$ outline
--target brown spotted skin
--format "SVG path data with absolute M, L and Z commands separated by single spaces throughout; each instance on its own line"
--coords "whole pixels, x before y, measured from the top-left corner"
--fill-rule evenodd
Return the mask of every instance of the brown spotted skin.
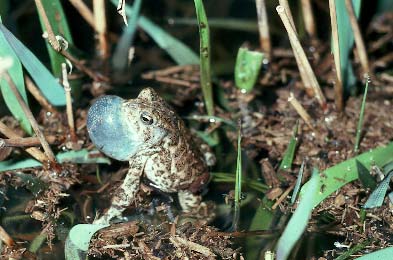
M 97 224 L 108 224 L 112 218 L 121 216 L 125 208 L 131 204 L 139 188 L 140 180 L 143 175 L 151 182 L 151 185 L 165 192 L 177 192 L 180 204 L 184 211 L 191 211 L 199 207 L 201 203 L 201 197 L 198 193 L 209 181 L 209 175 L 208 168 L 199 149 L 195 145 L 191 134 L 184 123 L 165 101 L 151 88 L 145 88 L 136 99 L 129 100 L 123 104 L 123 108 L 126 112 L 128 126 L 133 128 L 139 134 L 138 139 L 138 148 L 136 153 L 129 159 L 130 167 L 127 175 L 123 183 L 119 188 L 112 199 L 112 204 L 108 211 L 100 218 L 93 222 Z

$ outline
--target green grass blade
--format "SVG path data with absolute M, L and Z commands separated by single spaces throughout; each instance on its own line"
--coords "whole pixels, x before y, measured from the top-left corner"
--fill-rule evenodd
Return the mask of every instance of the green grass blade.
M 248 20 L 232 18 L 209 18 L 209 26 L 212 28 L 224 29 L 231 30 L 236 30 L 250 32 L 258 32 L 258 27 L 254 20 Z M 170 24 L 173 25 L 197 25 L 198 23 L 196 19 L 188 18 L 172 18 L 168 19 Z
M 361 106 L 360 112 L 359 119 L 356 131 L 356 137 L 354 149 L 355 153 L 357 153 L 359 149 L 360 142 L 362 129 L 363 124 L 365 107 L 366 103 L 366 99 L 368 91 L 369 82 L 369 78 L 367 76 L 366 81 L 365 89 L 364 93 Z
M 63 163 L 67 162 L 84 164 L 93 163 L 97 163 L 110 164 L 110 160 L 106 158 L 102 157 L 93 157 L 95 156 L 90 157 L 91 152 L 90 152 L 85 149 L 77 151 L 70 151 L 57 154 L 56 158 L 59 163 Z M 0 172 L 3 172 L 13 170 L 42 166 L 41 163 L 33 159 L 27 159 L 25 160 L 17 161 L 13 160 L 3 161 L 0 162 Z
M 358 173 L 358 176 L 360 181 L 364 187 L 373 190 L 376 188 L 377 184 L 373 177 L 371 175 L 369 170 L 363 165 L 358 161 L 356 159 L 356 165 Z
M 372 192 L 363 207 L 363 208 L 367 209 L 379 207 L 383 204 L 384 199 L 392 177 L 393 177 L 393 172 L 390 172 L 378 185 L 376 189 Z
M 235 81 L 236 87 L 247 92 L 252 90 L 257 80 L 264 56 L 263 53 L 255 51 L 251 51 L 246 48 L 241 47 L 238 51 L 235 68 Z
M 318 204 L 331 194 L 342 187 L 344 185 L 358 178 L 358 173 L 356 165 L 356 159 L 365 166 L 365 167 L 369 169 L 371 165 L 376 164 L 379 168 L 385 165 L 393 160 L 393 143 L 391 143 L 385 147 L 380 147 L 347 160 L 334 166 L 329 168 L 324 171 L 317 177 L 318 181 L 318 188 L 314 195 L 313 202 L 312 200 L 313 207 L 317 206 Z M 304 196 L 303 195 L 309 184 L 308 181 L 301 190 L 300 196 Z
M 47 233 L 45 232 L 36 236 L 30 244 L 30 245 L 28 250 L 33 253 L 36 253 L 41 247 L 46 240 L 47 236 Z
M 10 12 L 10 5 L 9 0 L 4 0 L 0 1 L 0 17 L 1 17 L 5 20 L 7 20 L 7 18 L 10 13 L 9 10 Z
M 343 253 L 343 254 L 336 258 L 334 259 L 336 260 L 340 260 L 351 259 L 350 257 L 366 247 L 367 246 L 371 244 L 372 240 L 370 239 L 369 239 L 355 245 L 347 251 Z
M 198 56 L 187 46 L 183 43 L 166 32 L 157 25 L 145 17 L 141 16 L 138 23 L 141 27 L 160 47 L 166 51 L 177 64 L 181 65 L 194 64 L 198 64 L 199 62 Z
M 28 106 L 27 96 L 25 88 L 22 66 L 18 59 L 13 50 L 8 43 L 3 34 L 0 33 L 0 58 L 9 57 L 13 60 L 13 65 L 8 71 L 11 77 L 23 99 Z M 23 130 L 30 135 L 32 135 L 32 129 L 30 123 L 18 102 L 16 98 L 12 92 L 9 85 L 7 81 L 0 76 L 0 86 L 2 95 L 5 102 L 8 108 L 12 114 L 19 122 Z
M 242 184 L 254 190 L 259 192 L 264 193 L 268 190 L 269 190 L 269 186 L 267 186 L 267 185 L 254 180 L 253 179 L 242 176 Z M 221 183 L 219 182 L 228 183 L 235 183 L 236 181 L 236 175 L 234 174 L 219 172 L 211 172 L 213 178 L 212 181 L 214 182 Z
M 342 73 L 342 77 L 344 89 L 348 91 L 354 85 L 356 80 L 350 60 L 349 56 L 352 52 L 352 48 L 354 43 L 354 37 L 345 5 L 345 1 L 341 0 L 336 1 L 337 25 L 338 29 L 340 54 L 340 65 Z M 357 17 L 359 16 L 361 4 L 361 0 L 352 0 L 353 5 L 355 13 Z
M 240 127 L 238 132 L 237 153 L 237 159 L 236 172 L 235 193 L 234 208 L 233 225 L 233 229 L 236 231 L 238 227 L 238 223 L 240 218 L 240 206 L 241 202 L 242 182 L 242 164 L 241 143 L 241 132 Z
M 200 61 L 201 85 L 205 103 L 208 116 L 214 116 L 214 107 L 212 91 L 211 72 L 211 62 L 210 33 L 209 26 L 206 15 L 202 0 L 194 0 L 195 8 L 198 22 L 200 43 Z
M 252 219 L 249 229 L 249 231 L 258 230 L 269 230 L 270 227 L 274 218 L 274 211 L 270 208 L 274 205 L 274 201 L 268 200 L 265 196 L 261 202 L 257 209 L 255 214 Z M 245 259 L 258 259 L 259 251 L 260 246 L 261 248 L 261 240 L 265 238 L 250 236 L 246 238 L 246 244 L 244 254 L 245 252 Z
M 66 104 L 64 89 L 53 76 L 31 51 L 18 40 L 3 24 L 0 24 L 0 31 L 11 47 L 20 61 L 29 73 L 34 80 L 40 90 L 50 103 L 56 106 L 62 106 Z
M 134 10 L 133 14 L 128 20 L 128 26 L 124 27 L 123 32 L 117 45 L 113 57 L 112 62 L 114 70 L 118 71 L 122 71 L 126 68 L 128 61 L 128 56 L 129 48 L 133 45 L 133 41 L 135 33 L 137 28 L 140 11 L 142 3 L 142 0 L 135 0 L 133 5 L 132 10 Z
M 296 183 L 294 189 L 291 199 L 291 204 L 294 204 L 295 201 L 298 193 L 300 189 L 301 184 L 303 176 L 305 164 L 305 161 L 303 161 L 301 167 L 300 167 Z
M 42 0 L 42 3 L 51 26 L 55 35 L 59 35 L 63 37 L 68 43 L 72 45 L 73 41 L 68 24 L 67 20 L 65 15 L 61 4 L 59 0 Z M 61 77 L 61 64 L 66 62 L 65 58 L 60 54 L 52 48 L 48 41 L 46 41 L 46 45 L 49 55 L 53 74 L 57 77 Z M 41 26 L 43 32 L 47 31 L 47 30 L 44 24 L 41 16 L 38 11 L 38 13 Z
M 193 64 L 199 64 L 199 59 L 195 52 L 192 51 L 189 47 L 166 32 L 157 25 L 147 18 L 141 15 L 138 20 L 138 24 L 161 48 L 165 50 L 168 54 L 176 63 L 180 65 Z M 129 17 L 134 15 L 133 9 L 126 3 L 125 8 L 126 12 Z M 111 0 L 111 3 L 117 6 L 119 0 Z
M 306 189 L 304 190 L 304 194 L 300 201 L 300 202 L 294 213 L 288 223 L 283 233 L 278 242 L 277 249 L 277 260 L 284 260 L 288 258 L 292 249 L 300 238 L 306 228 L 309 219 L 311 215 L 313 209 L 313 205 L 311 202 L 313 201 L 313 197 L 318 188 L 318 170 L 314 168 L 312 176 Z
M 299 121 L 297 121 L 295 127 L 294 125 L 293 133 L 290 140 L 289 144 L 285 153 L 282 161 L 279 167 L 280 170 L 288 170 L 291 168 L 295 153 L 296 146 L 297 142 L 297 137 L 298 131 Z

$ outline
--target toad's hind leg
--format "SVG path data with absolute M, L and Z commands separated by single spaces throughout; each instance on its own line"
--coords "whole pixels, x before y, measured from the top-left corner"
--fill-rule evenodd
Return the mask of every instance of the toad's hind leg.
M 111 205 L 109 209 L 98 219 L 97 219 L 92 223 L 97 224 L 109 224 L 110 220 L 116 217 L 121 217 L 122 213 L 131 203 L 139 189 L 140 183 L 140 179 L 143 172 L 144 163 L 143 162 L 147 160 L 142 160 L 139 158 L 130 162 L 130 166 L 127 174 L 122 184 L 116 191 L 112 199 Z
M 190 212 L 196 209 L 198 209 L 201 205 L 202 198 L 200 195 L 194 194 L 191 192 L 187 190 L 180 190 L 178 193 L 179 202 L 184 212 Z

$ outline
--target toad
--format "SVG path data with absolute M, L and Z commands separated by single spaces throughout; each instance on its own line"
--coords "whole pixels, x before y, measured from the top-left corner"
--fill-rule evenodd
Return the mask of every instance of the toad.
M 184 123 L 168 104 L 151 88 L 144 88 L 135 99 L 125 100 L 117 96 L 104 96 L 98 99 L 89 110 L 87 120 L 87 127 L 90 138 L 97 148 L 108 156 L 117 160 L 129 162 L 129 169 L 124 181 L 113 196 L 110 208 L 99 218 L 94 221 L 95 224 L 108 224 L 111 219 L 121 216 L 126 207 L 130 205 L 138 192 L 142 177 L 146 178 L 152 186 L 166 193 L 177 193 L 180 205 L 184 212 L 191 212 L 202 204 L 200 192 L 208 183 L 210 176 L 207 165 L 201 152 L 196 145 L 190 132 L 186 127 Z

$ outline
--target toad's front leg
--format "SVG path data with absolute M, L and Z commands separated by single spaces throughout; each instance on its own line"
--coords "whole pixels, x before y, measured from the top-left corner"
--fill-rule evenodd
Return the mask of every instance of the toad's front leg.
M 140 157 L 131 160 L 128 172 L 122 184 L 116 191 L 112 199 L 111 205 L 109 209 L 99 218 L 94 221 L 93 224 L 109 224 L 110 220 L 116 217 L 121 217 L 122 213 L 131 203 L 139 189 L 140 183 L 140 179 L 143 172 L 144 167 L 146 160 Z

